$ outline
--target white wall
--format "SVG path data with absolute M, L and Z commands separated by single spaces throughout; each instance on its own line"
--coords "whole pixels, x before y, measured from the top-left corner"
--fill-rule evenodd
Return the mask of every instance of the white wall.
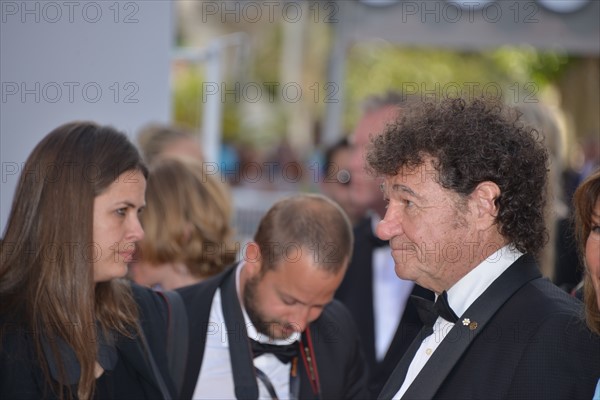
M 168 122 L 170 114 L 169 73 L 173 35 L 172 4 L 167 1 L 13 1 L 0 0 L 0 159 L 1 164 L 0 233 L 4 231 L 18 177 L 23 163 L 37 142 L 55 127 L 65 122 L 78 119 L 87 119 L 115 126 L 133 138 L 140 127 L 150 121 Z

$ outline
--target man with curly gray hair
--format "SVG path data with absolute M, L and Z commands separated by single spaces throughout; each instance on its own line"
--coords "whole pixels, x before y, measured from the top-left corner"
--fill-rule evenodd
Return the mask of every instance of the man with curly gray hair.
M 388 204 L 384 219 L 377 225 L 377 236 L 389 241 L 397 275 L 436 292 L 436 303 L 415 299 L 425 326 L 402 359 L 380 394 L 380 399 L 537 398 L 550 399 L 591 398 L 600 370 L 600 339 L 589 334 L 580 317 L 581 304 L 541 277 L 536 259 L 547 238 L 544 222 L 548 157 L 538 131 L 524 127 L 517 112 L 494 100 L 479 98 L 473 100 L 445 99 L 437 103 L 421 103 L 412 107 L 383 133 L 372 140 L 367 156 L 368 167 L 375 175 L 383 177 L 382 191 Z

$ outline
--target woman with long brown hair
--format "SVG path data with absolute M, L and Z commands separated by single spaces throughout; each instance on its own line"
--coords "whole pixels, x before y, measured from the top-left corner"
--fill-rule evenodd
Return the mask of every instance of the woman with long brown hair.
M 1 246 L 0 279 L 0 398 L 163 398 L 173 396 L 174 388 L 165 368 L 167 364 L 165 351 L 167 308 L 161 297 L 149 290 L 131 286 L 124 278 L 136 244 L 144 235 L 138 216 L 145 206 L 146 169 L 137 151 L 126 136 L 112 128 L 85 122 L 75 122 L 60 126 L 48 134 L 35 148 L 24 165 Z
M 585 268 L 583 284 L 583 298 L 585 306 L 585 317 L 588 326 L 596 335 L 600 335 L 600 169 L 587 178 L 577 189 L 574 195 L 575 219 L 575 229 L 578 246 Z M 593 400 L 600 400 L 600 376 Z

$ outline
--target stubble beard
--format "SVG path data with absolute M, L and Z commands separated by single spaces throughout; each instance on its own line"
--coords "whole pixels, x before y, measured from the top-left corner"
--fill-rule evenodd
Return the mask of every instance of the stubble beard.
M 259 311 L 258 302 L 256 298 L 257 286 L 260 281 L 260 277 L 257 276 L 249 279 L 246 283 L 244 290 L 244 296 L 243 301 L 245 309 L 249 317 L 257 332 L 267 336 L 272 339 L 283 339 L 279 335 L 275 335 L 275 327 L 285 325 L 278 321 L 267 321 L 263 314 Z

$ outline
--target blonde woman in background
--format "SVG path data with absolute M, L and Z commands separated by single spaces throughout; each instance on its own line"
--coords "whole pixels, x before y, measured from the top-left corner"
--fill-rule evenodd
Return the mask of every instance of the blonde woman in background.
M 147 208 L 141 219 L 146 233 L 145 237 L 139 244 L 135 263 L 130 266 L 130 277 L 139 284 L 169 290 L 196 283 L 220 272 L 235 260 L 236 248 L 230 241 L 234 233 L 230 225 L 232 214 L 232 207 L 226 187 L 213 176 L 205 174 L 199 161 L 188 158 L 166 158 L 157 161 L 151 166 L 146 194 Z

